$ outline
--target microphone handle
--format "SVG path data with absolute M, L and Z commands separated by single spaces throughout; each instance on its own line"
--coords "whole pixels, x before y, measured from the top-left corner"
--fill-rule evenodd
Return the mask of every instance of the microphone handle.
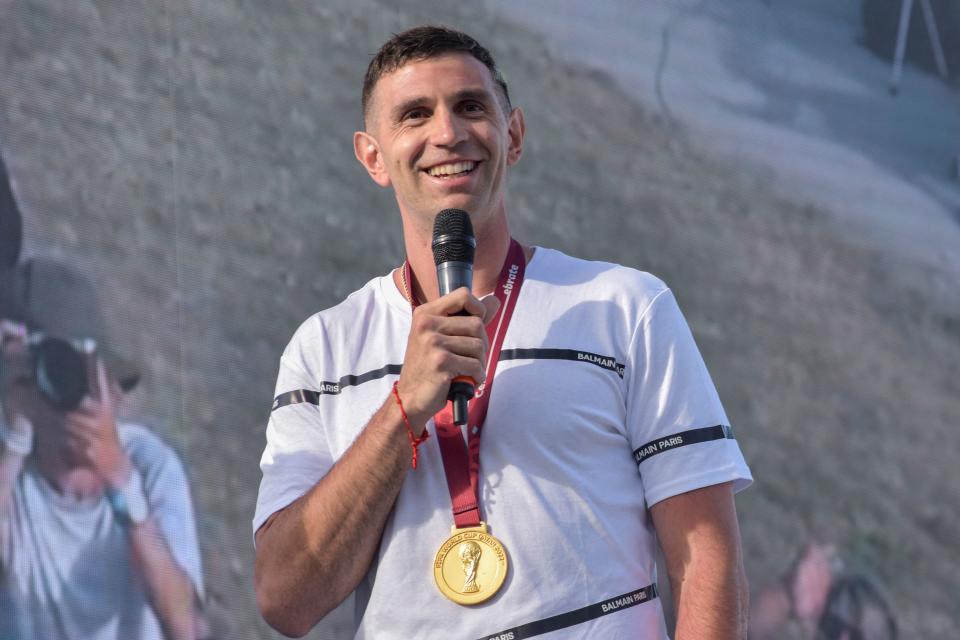
M 445 295 L 462 287 L 472 288 L 472 264 L 458 261 L 449 261 L 437 264 L 437 274 L 440 295 Z M 458 425 L 466 425 L 468 413 L 468 402 L 475 394 L 475 381 L 469 376 L 458 376 L 452 381 L 447 398 L 453 401 L 453 411 L 454 423 Z M 467 311 L 463 310 L 453 315 L 470 315 Z
M 472 273 L 473 269 L 472 264 L 464 262 L 452 261 L 440 263 L 437 267 L 437 275 L 439 292 L 441 296 L 452 292 L 459 288 L 463 287 L 472 288 Z

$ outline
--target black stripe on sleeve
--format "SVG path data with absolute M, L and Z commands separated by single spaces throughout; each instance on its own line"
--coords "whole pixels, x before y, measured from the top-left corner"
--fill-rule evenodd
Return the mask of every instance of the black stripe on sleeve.
M 371 371 L 358 375 L 348 375 L 340 378 L 339 383 L 340 388 L 355 386 L 384 377 L 388 375 L 397 375 L 401 372 L 402 365 L 398 364 L 389 364 L 379 369 Z
M 635 450 L 633 454 L 638 465 L 653 456 L 669 450 L 688 445 L 722 439 L 734 439 L 732 428 L 726 425 L 716 425 L 714 426 L 684 431 L 652 441 Z
M 319 390 L 298 389 L 280 394 L 273 401 L 272 410 L 293 404 L 304 403 L 318 404 L 320 395 L 339 395 L 343 388 L 358 385 L 390 375 L 398 375 L 402 369 L 400 364 L 388 364 L 383 367 L 357 375 L 349 375 L 341 377 L 338 382 L 322 382 Z
M 499 361 L 527 359 L 547 359 L 580 361 L 587 362 L 616 373 L 619 377 L 623 378 L 625 365 L 616 362 L 615 358 L 589 352 L 570 349 L 538 348 L 525 348 L 523 349 L 505 349 L 501 351 Z
M 647 602 L 658 597 L 658 592 L 656 584 L 652 584 L 645 587 L 582 608 L 521 625 L 492 634 L 485 635 L 480 640 L 522 640 L 579 624 L 628 608 Z

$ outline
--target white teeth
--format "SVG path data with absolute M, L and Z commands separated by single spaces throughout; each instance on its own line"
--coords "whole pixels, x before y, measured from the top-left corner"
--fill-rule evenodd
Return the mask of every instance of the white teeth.
M 466 161 L 464 162 L 460 162 L 436 166 L 429 169 L 428 172 L 431 176 L 453 175 L 472 170 L 476 165 L 477 163 L 473 161 Z

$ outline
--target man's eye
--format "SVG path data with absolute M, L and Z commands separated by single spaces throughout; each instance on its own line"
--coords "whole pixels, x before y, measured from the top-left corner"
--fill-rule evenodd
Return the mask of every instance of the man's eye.
M 470 101 L 463 105 L 463 111 L 470 113 L 477 113 L 485 110 L 483 103 L 475 102 Z
M 424 118 L 427 114 L 425 109 L 414 109 L 409 111 L 404 115 L 403 120 L 416 120 Z

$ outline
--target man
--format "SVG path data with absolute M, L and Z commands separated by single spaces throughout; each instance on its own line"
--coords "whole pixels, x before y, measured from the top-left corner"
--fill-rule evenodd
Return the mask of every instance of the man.
M 146 428 L 117 421 L 117 406 L 124 392 L 136 384 L 138 376 L 130 361 L 111 350 L 92 282 L 72 268 L 43 258 L 20 263 L 10 279 L 0 283 L 0 325 L 2 332 L 0 359 L 0 632 L 0 638 L 106 640 L 195 638 L 202 623 L 197 608 L 203 593 L 200 562 L 189 491 L 183 469 L 174 452 Z
M 655 585 L 655 547 L 658 537 L 665 553 L 678 612 L 677 639 L 740 638 L 744 634 L 745 590 L 733 492 L 751 480 L 706 370 L 669 289 L 651 276 L 611 264 L 584 262 L 545 248 L 521 247 L 511 241 L 504 199 L 506 171 L 521 158 L 525 129 L 523 111 L 511 106 L 507 87 L 488 52 L 467 35 L 445 28 L 419 27 L 397 35 L 382 47 L 369 66 L 363 92 L 365 130 L 354 135 L 355 154 L 376 184 L 395 190 L 409 265 L 372 281 L 341 304 L 307 319 L 284 352 L 261 465 L 263 478 L 254 519 L 257 599 L 267 622 L 287 635 L 302 636 L 350 593 L 356 591 L 356 638 L 526 638 L 553 631 L 558 638 L 666 638 L 665 624 Z M 473 287 L 440 297 L 430 243 L 437 213 L 450 207 L 468 211 L 476 239 Z M 469 375 L 479 386 L 463 436 L 445 409 L 452 378 Z M 475 419 L 474 408 L 486 404 L 486 417 Z

